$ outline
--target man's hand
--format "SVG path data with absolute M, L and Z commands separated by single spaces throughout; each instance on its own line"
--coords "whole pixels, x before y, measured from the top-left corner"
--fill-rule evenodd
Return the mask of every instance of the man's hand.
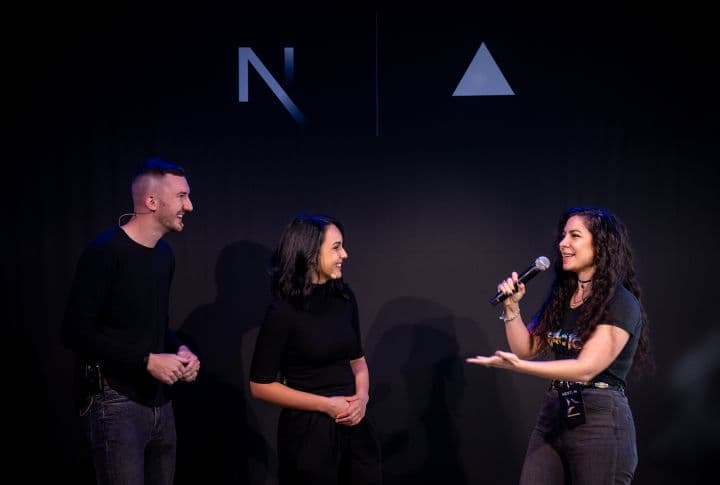
M 188 361 L 184 365 L 183 371 L 180 380 L 187 382 L 191 382 L 196 379 L 200 368 L 200 362 L 197 356 L 185 345 L 181 345 L 178 350 L 177 356 Z
M 188 363 L 188 359 L 182 357 L 177 354 L 172 354 L 164 353 L 156 354 L 150 353 L 148 357 L 147 368 L 148 372 L 156 379 L 166 384 L 171 385 L 183 377 L 186 367 Z

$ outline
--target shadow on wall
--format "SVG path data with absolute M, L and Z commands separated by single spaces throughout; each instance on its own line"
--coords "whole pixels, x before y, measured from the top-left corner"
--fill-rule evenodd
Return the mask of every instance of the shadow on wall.
M 382 307 L 366 340 L 366 351 L 371 350 L 368 360 L 370 365 L 372 386 L 369 415 L 375 422 L 383 453 L 383 473 L 386 484 L 410 484 L 435 483 L 462 484 L 470 482 L 463 462 L 481 450 L 475 446 L 466 457 L 463 435 L 466 427 L 472 433 L 473 424 L 464 422 L 466 392 L 464 355 L 460 355 L 460 348 L 456 334 L 456 325 L 465 326 L 467 321 L 458 322 L 448 309 L 432 301 L 410 297 L 402 297 L 391 301 Z M 477 435 L 470 440 L 476 444 Z
M 670 399 L 665 408 L 670 411 L 663 421 L 664 425 L 657 429 L 653 440 L 650 444 L 650 456 L 654 467 L 660 470 L 663 477 L 687 483 L 700 483 L 706 480 L 716 468 L 712 465 L 720 452 L 720 418 L 717 411 L 720 398 L 720 331 L 716 326 L 702 338 L 696 346 L 686 353 L 673 365 L 664 381 L 664 388 L 665 399 Z
M 247 382 L 247 372 L 257 332 L 271 299 L 268 269 L 272 251 L 259 244 L 248 241 L 239 241 L 224 247 L 218 259 L 215 272 L 217 295 L 215 302 L 201 306 L 191 313 L 178 332 L 179 336 L 201 359 L 201 370 L 196 383 L 177 386 L 174 402 L 178 436 L 178 446 L 176 483 L 180 485 L 193 483 L 252 484 L 266 483 L 275 473 L 275 453 L 264 437 L 256 414 L 248 403 L 250 399 Z

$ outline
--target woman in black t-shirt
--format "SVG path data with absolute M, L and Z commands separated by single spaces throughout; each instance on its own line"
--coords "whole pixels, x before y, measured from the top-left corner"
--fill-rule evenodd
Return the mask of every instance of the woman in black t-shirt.
M 598 208 L 573 208 L 564 213 L 559 222 L 554 281 L 549 296 L 528 327 L 520 315 L 519 303 L 527 290 L 515 272 L 497 287 L 506 296 L 502 317 L 511 352 L 498 351 L 492 356 L 476 356 L 467 362 L 511 370 L 552 380 L 531 435 L 520 480 L 520 484 L 615 483 L 631 483 L 637 463 L 637 455 L 634 422 L 625 392 L 627 375 L 634 361 L 649 367 L 647 318 L 640 297 L 640 290 L 636 277 L 629 237 L 623 224 L 606 210 Z M 550 351 L 555 357 L 551 360 L 530 360 L 542 351 Z
M 354 295 L 342 279 L 342 267 L 348 255 L 344 245 L 343 226 L 336 219 L 315 214 L 300 214 L 294 218 L 282 234 L 275 256 L 273 291 L 276 298 L 269 308 L 258 337 L 251 366 L 250 389 L 254 397 L 282 406 L 278 432 L 279 477 L 281 484 L 380 484 L 379 446 L 365 414 L 369 396 L 369 374 L 362 347 L 357 306 Z

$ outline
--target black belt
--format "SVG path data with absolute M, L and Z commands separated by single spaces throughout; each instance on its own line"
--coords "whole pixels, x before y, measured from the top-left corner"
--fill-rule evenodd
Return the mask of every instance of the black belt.
M 624 385 L 612 384 L 600 381 L 582 382 L 578 382 L 558 380 L 553 380 L 550 385 L 549 390 L 566 390 L 578 385 L 583 388 L 606 389 L 620 391 L 624 391 Z

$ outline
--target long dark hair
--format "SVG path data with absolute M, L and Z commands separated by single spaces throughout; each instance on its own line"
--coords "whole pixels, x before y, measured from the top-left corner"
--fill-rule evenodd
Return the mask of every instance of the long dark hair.
M 555 245 L 555 277 L 549 295 L 530 325 L 531 332 L 538 337 L 539 350 L 546 350 L 548 345 L 545 335 L 561 326 L 565 312 L 578 285 L 576 273 L 563 270 L 559 245 L 568 219 L 573 216 L 582 217 L 588 230 L 592 235 L 595 271 L 593 277 L 591 294 L 582 306 L 577 322 L 577 336 L 585 342 L 605 316 L 606 309 L 620 286 L 624 287 L 636 297 L 639 303 L 643 322 L 634 362 L 641 364 L 637 367 L 652 372 L 652 360 L 650 356 L 648 319 L 641 297 L 641 290 L 637 280 L 629 235 L 624 225 L 619 219 L 604 208 L 588 207 L 576 207 L 568 210 L 561 217 L 558 223 Z
M 298 213 L 287 226 L 283 232 L 273 258 L 272 288 L 274 296 L 288 302 L 298 307 L 303 307 L 312 290 L 312 276 L 317 267 L 321 247 L 324 240 L 327 227 L 334 224 L 344 236 L 344 229 L 342 224 L 336 219 L 330 216 L 310 213 Z M 328 282 L 336 290 L 343 294 L 343 282 L 339 279 Z

